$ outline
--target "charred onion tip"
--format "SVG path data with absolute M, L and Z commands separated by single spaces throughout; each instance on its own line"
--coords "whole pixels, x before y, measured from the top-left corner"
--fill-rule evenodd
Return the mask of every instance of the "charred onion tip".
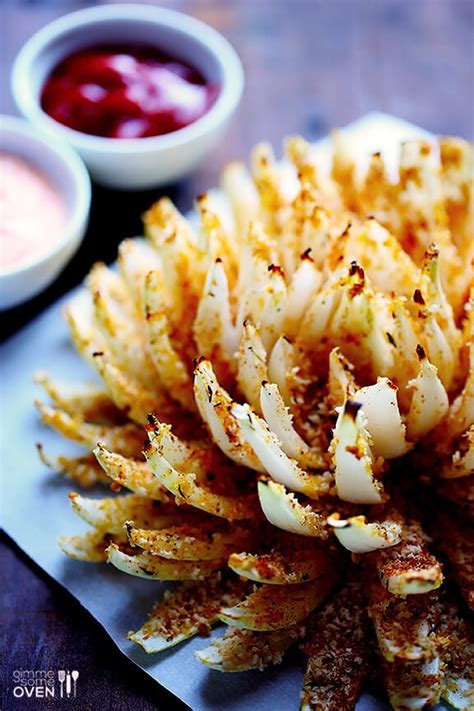
M 146 417 L 149 424 L 150 425 L 154 427 L 158 425 L 158 421 L 155 414 L 153 413 L 148 413 Z
M 347 400 L 344 409 L 344 414 L 348 415 L 355 421 L 358 413 L 362 406 L 362 404 L 351 400 Z
M 269 386 L 269 382 L 265 380 L 262 380 L 261 385 L 261 386 L 265 388 L 268 384 Z
M 94 351 L 92 354 L 93 357 L 100 357 L 104 355 L 104 352 L 102 351 Z
M 428 258 L 434 257 L 438 257 L 439 255 L 439 250 L 436 244 L 435 243 L 431 243 L 428 247 L 427 252 L 426 250 L 425 256 Z
M 222 263 L 222 259 L 219 257 L 217 257 L 215 261 L 216 264 L 218 264 Z
M 414 291 L 413 298 L 414 302 L 420 305 L 425 305 L 425 301 L 419 288 Z
M 417 344 L 416 349 L 416 353 L 420 361 L 424 360 L 426 358 L 426 354 L 424 349 L 422 345 L 421 344 Z
M 363 268 L 359 266 L 355 260 L 354 259 L 351 263 L 349 272 L 350 276 L 354 276 L 357 275 L 362 281 L 364 278 L 364 272 Z
M 311 256 L 312 249 L 313 248 L 309 247 L 301 254 L 301 259 L 305 260 L 314 261 Z

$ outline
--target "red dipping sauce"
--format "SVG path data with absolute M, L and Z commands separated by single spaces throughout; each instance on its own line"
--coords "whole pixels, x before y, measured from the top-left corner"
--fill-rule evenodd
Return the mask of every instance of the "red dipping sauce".
M 183 62 L 172 58 L 156 48 L 140 46 L 114 46 L 93 47 L 73 53 L 55 68 L 44 84 L 41 96 L 41 105 L 44 111 L 55 120 L 77 131 L 102 137 L 124 139 L 148 137 L 170 133 L 193 123 L 209 110 L 218 95 L 218 86 L 207 82 L 197 69 Z

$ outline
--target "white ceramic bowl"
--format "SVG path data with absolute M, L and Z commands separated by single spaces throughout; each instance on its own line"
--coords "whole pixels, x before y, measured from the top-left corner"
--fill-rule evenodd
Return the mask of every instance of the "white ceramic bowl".
M 77 154 L 66 144 L 38 131 L 21 119 L 8 116 L 0 116 L 0 151 L 17 155 L 33 165 L 49 178 L 63 196 L 68 212 L 68 218 L 63 237 L 61 241 L 42 255 L 17 267 L 0 270 L 0 309 L 4 310 L 17 305 L 36 295 L 45 288 L 56 278 L 76 252 L 86 231 L 90 206 L 91 192 L 90 179 L 84 164 Z
M 12 77 L 12 90 L 19 109 L 36 126 L 68 141 L 81 155 L 95 180 L 107 186 L 122 189 L 138 189 L 166 184 L 178 179 L 189 173 L 217 142 L 223 133 L 240 100 L 244 83 L 242 65 L 234 49 L 220 34 L 207 25 L 184 14 L 147 5 L 112 4 L 90 8 L 69 14 L 47 25 L 26 42 L 15 61 Z M 42 111 L 39 100 L 40 91 L 47 76 L 60 61 L 75 50 L 105 43 L 135 43 L 153 45 L 194 66 L 210 81 L 218 84 L 220 91 L 217 99 L 209 111 L 192 124 L 169 134 L 137 139 L 115 139 L 93 136 L 73 130 L 57 122 Z

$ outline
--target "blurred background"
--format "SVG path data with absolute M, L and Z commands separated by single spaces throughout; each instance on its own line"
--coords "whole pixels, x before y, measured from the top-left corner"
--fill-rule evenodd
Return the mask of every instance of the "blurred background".
M 313 138 L 335 125 L 342 125 L 373 109 L 393 113 L 438 133 L 454 133 L 472 138 L 474 134 L 474 110 L 471 93 L 474 82 L 473 39 L 473 1 L 469 0 L 163 0 L 154 4 L 188 13 L 212 25 L 226 36 L 239 52 L 246 71 L 247 87 L 239 115 L 213 163 L 203 169 L 202 180 L 214 180 L 219 166 L 263 138 L 277 143 L 286 133 L 301 132 Z M 3 0 L 1 77 L 7 78 L 13 59 L 23 42 L 43 25 L 62 14 L 98 3 L 73 0 Z M 15 112 L 9 91 L 2 98 L 2 111 Z
M 140 213 L 163 192 L 169 193 L 183 211 L 189 209 L 195 196 L 215 184 L 221 167 L 230 159 L 246 157 L 251 147 L 262 138 L 274 143 L 279 153 L 283 136 L 297 132 L 314 141 L 333 127 L 344 125 L 370 111 L 379 110 L 399 116 L 436 133 L 474 137 L 474 0 L 163 0 L 157 4 L 191 14 L 215 27 L 234 45 L 243 61 L 247 83 L 241 106 L 223 142 L 190 178 L 166 190 L 123 194 L 95 187 L 89 232 L 80 250 L 63 274 L 45 293 L 28 303 L 0 316 L 3 337 L 13 332 L 60 295 L 81 281 L 94 259 L 113 260 L 119 241 L 140 231 Z M 16 549 L 4 546 L 2 575 L 17 582 L 14 609 L 6 608 L 4 616 L 8 620 L 9 668 L 61 668 L 60 660 L 71 659 L 90 681 L 82 687 L 80 709 L 110 708 L 142 710 L 178 707 L 165 694 L 157 696 L 156 688 L 117 652 L 105 634 L 69 596 L 30 565 Z M 26 39 L 48 22 L 62 14 L 94 4 L 75 0 L 0 0 L 1 112 L 17 113 L 9 90 L 9 76 L 14 57 Z

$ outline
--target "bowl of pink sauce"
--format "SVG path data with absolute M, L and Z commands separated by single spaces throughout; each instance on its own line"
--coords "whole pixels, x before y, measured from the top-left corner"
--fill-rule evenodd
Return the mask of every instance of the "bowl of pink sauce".
M 20 112 L 36 126 L 70 143 L 84 160 L 94 180 L 110 187 L 122 189 L 142 189 L 170 183 L 188 174 L 212 149 L 223 134 L 240 101 L 244 83 L 243 69 L 238 55 L 225 38 L 210 26 L 186 14 L 149 5 L 113 3 L 87 8 L 64 16 L 45 26 L 28 40 L 17 56 L 12 73 L 12 91 Z
M 39 293 L 57 277 L 78 249 L 86 231 L 89 213 L 91 193 L 90 180 L 84 164 L 77 154 L 66 144 L 42 134 L 22 120 L 9 116 L 0 116 L 0 306 L 2 310 L 18 305 Z

